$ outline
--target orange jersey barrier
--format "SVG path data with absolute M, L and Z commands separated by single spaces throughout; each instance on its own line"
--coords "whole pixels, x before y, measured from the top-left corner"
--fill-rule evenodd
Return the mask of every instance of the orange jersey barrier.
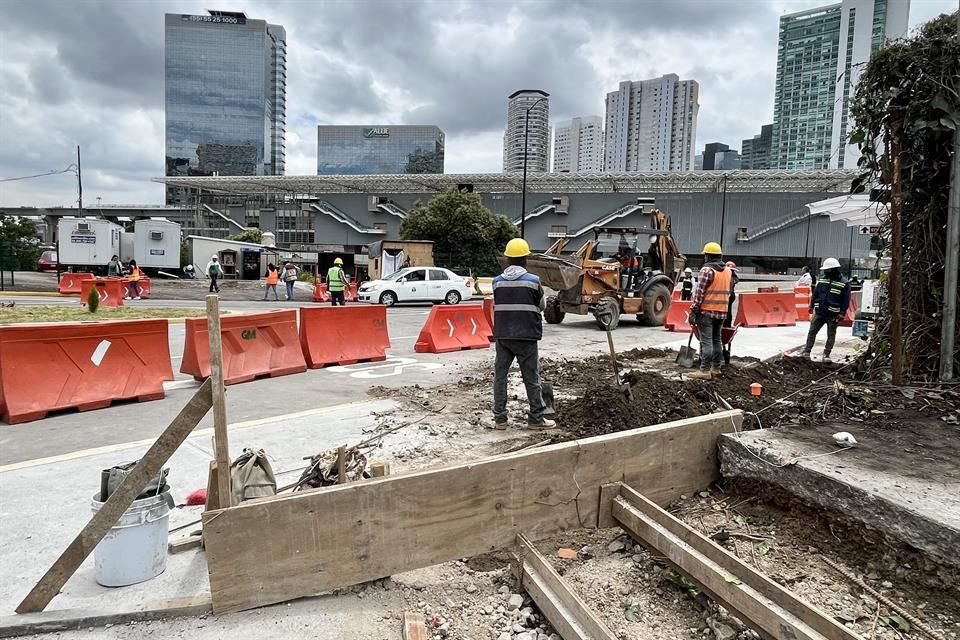
M 81 294 L 81 284 L 83 280 L 92 279 L 95 277 L 93 273 L 64 273 L 61 278 L 58 284 L 58 292 L 61 294 Z
M 164 398 L 163 381 L 173 379 L 169 348 L 167 319 L 92 322 L 88 323 L 56 323 L 6 326 L 0 327 L 0 415 L 10 424 L 42 419 L 48 412 L 73 408 L 84 411 L 108 407 L 113 401 L 134 399 L 142 401 Z
M 373 361 L 380 361 L 386 359 L 386 351 L 390 346 L 385 307 L 381 305 L 359 305 L 355 306 L 317 307 L 301 307 L 299 335 L 301 348 L 308 367 L 315 368 L 338 364 L 342 365 Z
M 809 320 L 809 307 L 811 299 L 811 287 L 804 285 L 797 285 L 794 289 L 796 315 L 796 319 L 803 321 Z
M 100 305 L 106 307 L 116 307 L 123 306 L 123 300 L 127 290 L 127 280 L 119 278 L 110 278 L 104 279 L 92 278 L 81 281 L 80 298 L 81 305 L 86 305 L 90 290 L 95 287 L 99 293 L 100 301 Z
M 314 288 L 312 300 L 315 302 L 329 302 L 331 299 L 326 283 L 317 282 Z
M 421 331 L 415 346 L 415 351 L 419 353 L 442 353 L 468 349 L 488 348 L 492 339 L 492 329 L 487 320 L 482 306 L 474 304 L 466 305 L 438 305 L 433 307 Z
M 138 281 L 138 284 L 140 288 L 141 292 L 141 297 L 145 299 L 150 298 L 152 290 L 151 282 L 149 277 L 142 275 Z M 129 282 L 127 282 L 127 294 L 129 294 Z
M 738 295 L 738 309 L 735 323 L 747 327 L 794 326 L 796 322 L 796 307 L 793 293 L 761 293 L 743 292 Z
M 344 290 L 344 300 L 348 302 L 353 302 L 357 301 L 358 297 L 358 285 L 355 283 L 350 283 L 345 285 Z
M 306 363 L 300 346 L 297 328 L 296 311 L 291 309 L 271 312 L 226 315 L 221 317 L 221 333 L 223 349 L 224 384 L 236 384 L 267 376 L 274 377 L 307 371 Z M 188 318 L 185 322 L 185 339 L 183 357 L 180 371 L 199 380 L 210 376 L 209 339 L 206 318 Z
M 664 329 L 670 331 L 688 332 L 692 329 L 689 323 L 689 315 L 692 305 L 692 301 L 683 301 L 675 300 L 671 302 L 664 323 Z
M 857 314 L 859 312 L 861 293 L 863 292 L 851 292 L 850 302 L 846 311 L 846 312 L 840 320 L 839 326 L 848 327 L 852 327 Z
M 672 292 L 672 300 L 675 301 L 680 301 L 682 292 L 678 289 L 674 289 Z

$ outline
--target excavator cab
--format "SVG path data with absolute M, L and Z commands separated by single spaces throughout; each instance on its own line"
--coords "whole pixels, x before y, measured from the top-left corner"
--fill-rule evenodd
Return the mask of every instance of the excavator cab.
M 650 212 L 651 223 L 649 227 L 598 227 L 593 229 L 593 238 L 588 240 L 571 256 L 563 255 L 566 239 L 557 240 L 545 253 L 528 258 L 527 269 L 541 277 L 545 286 L 558 292 L 547 298 L 544 316 L 548 323 L 561 323 L 566 313 L 586 314 L 593 313 L 601 329 L 617 327 L 621 314 L 635 315 L 641 323 L 651 326 L 662 325 L 668 312 L 675 282 L 686 261 L 672 237 L 669 215 L 655 209 Z

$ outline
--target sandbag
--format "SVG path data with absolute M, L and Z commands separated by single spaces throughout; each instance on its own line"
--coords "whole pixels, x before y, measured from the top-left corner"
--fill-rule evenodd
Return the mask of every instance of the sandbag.
M 276 481 L 272 467 L 263 450 L 244 449 L 243 454 L 232 463 L 230 473 L 231 479 L 232 505 L 235 506 L 246 500 L 276 495 Z

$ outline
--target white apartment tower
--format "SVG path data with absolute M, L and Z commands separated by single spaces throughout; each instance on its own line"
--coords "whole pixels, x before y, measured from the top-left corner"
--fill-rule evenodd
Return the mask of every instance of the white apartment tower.
M 606 124 L 604 159 L 604 171 L 691 171 L 694 166 L 697 120 L 699 108 L 699 84 L 693 80 L 680 81 L 676 74 L 667 74 L 659 78 L 641 81 L 625 81 L 620 83 L 618 91 L 608 93 L 606 100 Z
M 527 150 L 527 170 L 531 172 L 549 172 L 550 142 L 549 109 L 549 94 L 540 90 L 518 90 L 509 96 L 506 128 L 503 143 L 503 172 L 518 172 L 524 170 L 525 127 L 528 127 L 526 144 Z
M 603 123 L 600 116 L 584 116 L 557 123 L 554 127 L 553 172 L 599 172 L 603 170 Z

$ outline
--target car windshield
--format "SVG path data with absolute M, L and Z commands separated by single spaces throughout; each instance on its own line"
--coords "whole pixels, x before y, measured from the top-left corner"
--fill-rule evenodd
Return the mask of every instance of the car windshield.
M 414 269 L 407 267 L 409 268 L 404 268 L 386 277 L 382 278 L 382 280 L 389 281 L 395 281 L 401 278 L 413 270 Z

